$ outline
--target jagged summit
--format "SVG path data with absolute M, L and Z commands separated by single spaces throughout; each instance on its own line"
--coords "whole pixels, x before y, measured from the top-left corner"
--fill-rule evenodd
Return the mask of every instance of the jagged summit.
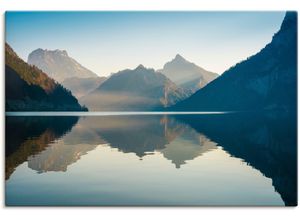
M 45 50 L 41 48 L 37 48 L 39 49 L 35 49 L 33 52 L 32 50 L 32 54 L 34 52 L 44 52 Z
M 184 57 L 179 54 L 176 54 L 175 58 L 172 60 L 183 61 L 187 61 Z
M 91 71 L 84 67 L 74 59 L 68 55 L 67 51 L 58 49 L 54 50 L 51 50 L 38 48 L 30 53 L 28 57 L 28 63 L 36 66 L 42 70 L 57 81 L 62 83 L 66 79 L 74 77 L 81 78 L 86 78 L 97 77 L 97 75 Z
M 68 54 L 66 50 L 63 50 L 57 49 L 52 52 L 66 56 L 68 56 Z M 51 50 L 47 50 L 45 51 L 51 52 Z
M 48 53 L 61 54 L 69 56 L 68 55 L 68 54 L 66 50 L 58 49 L 50 50 L 48 49 L 38 48 L 34 50 L 30 53 Z
M 166 63 L 163 67 L 163 69 L 159 70 L 157 70 L 165 75 L 179 86 L 189 90 L 193 93 L 194 92 L 203 87 L 210 82 L 215 79 L 218 75 L 218 74 L 208 71 L 187 60 L 182 56 L 178 53 L 172 60 Z
M 139 65 L 134 69 L 137 70 L 148 69 L 143 65 L 141 64 Z

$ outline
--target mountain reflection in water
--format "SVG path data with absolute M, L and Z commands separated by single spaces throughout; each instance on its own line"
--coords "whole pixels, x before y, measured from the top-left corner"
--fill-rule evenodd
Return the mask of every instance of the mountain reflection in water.
M 6 190 L 6 201 L 12 201 L 8 204 L 36 204 L 33 202 L 23 203 L 18 200 L 16 195 L 9 191 L 11 185 L 23 185 L 17 181 L 18 169 L 26 169 L 21 165 L 26 163 L 28 168 L 44 175 L 52 175 L 50 171 L 61 171 L 68 174 L 68 169 L 75 163 L 79 165 L 83 155 L 92 154 L 98 148 L 109 147 L 112 152 L 117 151 L 124 154 L 133 155 L 141 160 L 152 158 L 163 158 L 173 164 L 173 169 L 185 172 L 184 166 L 193 166 L 193 171 L 197 170 L 194 160 L 201 161 L 202 156 L 212 152 L 218 155 L 224 151 L 232 157 L 239 158 L 247 163 L 254 170 L 258 170 L 266 177 L 272 179 L 272 185 L 279 194 L 286 205 L 297 205 L 297 177 L 296 166 L 297 162 L 296 127 L 295 117 L 280 116 L 268 113 L 256 115 L 250 114 L 198 115 L 185 115 L 175 116 L 157 115 L 147 116 L 143 115 L 129 116 L 99 116 L 77 117 L 73 116 L 55 117 L 6 117 Z M 144 199 L 137 199 L 119 204 L 173 205 L 171 202 L 149 202 L 152 195 L 146 194 Z M 218 201 L 218 196 L 214 196 L 215 201 L 207 201 L 207 204 L 228 205 L 240 205 L 233 202 L 223 203 Z M 195 205 L 206 204 L 184 197 L 182 204 Z M 144 170 L 146 172 L 157 172 L 160 176 L 165 174 L 160 172 L 159 162 L 151 164 L 159 169 Z M 97 166 L 98 160 L 82 163 L 83 172 L 88 173 L 86 166 L 92 163 Z M 204 175 L 200 182 L 188 183 L 198 187 L 205 179 L 205 174 L 200 175 Z M 222 160 L 218 157 L 210 159 L 211 163 L 217 163 Z M 119 167 L 118 171 L 126 173 L 126 167 Z M 115 204 L 114 201 L 107 200 L 107 203 L 100 203 L 106 205 Z M 246 201 L 244 205 L 255 205 L 255 198 L 252 203 Z M 97 201 L 84 204 L 97 205 Z M 161 180 L 156 180 L 161 184 L 167 184 Z M 261 203 L 266 206 L 274 203 Z M 189 173 L 190 177 L 197 174 Z M 209 173 L 210 178 L 215 173 Z M 79 175 L 71 178 L 81 178 Z M 84 192 L 88 197 L 89 191 Z M 181 204 L 179 199 L 176 204 Z M 224 173 L 228 172 L 224 167 Z M 117 183 L 111 182 L 112 186 Z M 68 202 L 63 205 L 70 205 Z M 109 172 L 109 167 L 105 168 Z M 175 174 L 171 177 L 176 178 Z

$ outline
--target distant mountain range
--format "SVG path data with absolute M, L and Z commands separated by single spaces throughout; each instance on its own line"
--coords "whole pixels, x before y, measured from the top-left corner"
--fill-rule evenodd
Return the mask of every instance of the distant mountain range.
M 67 90 L 63 86 L 56 82 L 39 69 L 37 67 L 29 65 L 20 58 L 18 56 L 8 44 L 5 44 L 5 79 L 6 111 L 86 111 L 87 109 L 79 104 L 76 98 Z
M 215 73 L 206 70 L 200 67 L 195 64 L 188 61 L 181 56 L 182 55 L 177 54 L 174 59 L 164 65 L 163 69 L 159 70 L 157 70 L 165 75 L 177 85 L 185 89 L 186 89 L 190 90 L 192 94 L 193 93 L 199 89 L 204 87 L 205 86 L 210 82 L 218 77 L 219 75 Z
M 171 110 L 182 111 L 222 111 L 245 110 L 279 109 L 284 110 L 290 110 L 295 111 L 297 106 L 297 12 L 288 12 L 285 17 L 280 29 L 273 37 L 272 42 L 256 54 L 241 62 L 223 73 L 222 75 L 187 99 L 175 105 Z
M 141 65 L 139 65 L 136 69 L 132 70 L 127 69 L 114 74 L 101 84 L 97 89 L 80 99 L 80 102 L 88 106 L 90 110 L 107 111 L 119 111 L 126 110 L 124 111 L 145 110 L 153 110 L 170 106 L 187 97 L 185 90 L 179 87 L 165 76 L 153 69 L 148 69 Z
M 48 50 L 38 49 L 30 53 L 28 57 L 29 65 L 19 58 L 15 52 L 6 43 L 6 110 L 85 110 L 72 95 L 73 94 L 92 111 L 143 111 L 160 110 L 183 111 L 235 111 L 271 109 L 296 110 L 297 82 L 297 12 L 288 12 L 285 17 L 280 29 L 273 37 L 272 42 L 265 46 L 261 51 L 232 67 L 221 75 L 208 71 L 188 61 L 178 54 L 160 70 L 148 69 L 141 65 L 132 70 L 128 69 L 113 74 L 109 77 L 100 77 L 80 64 L 74 59 L 70 57 L 65 50 Z
M 28 63 L 36 66 L 44 72 L 49 76 L 59 82 L 68 89 L 78 98 L 87 94 L 97 88 L 106 78 L 104 77 L 99 77 L 98 75 L 84 67 L 74 59 L 69 56 L 66 50 L 50 50 L 36 49 L 29 54 L 28 59 Z

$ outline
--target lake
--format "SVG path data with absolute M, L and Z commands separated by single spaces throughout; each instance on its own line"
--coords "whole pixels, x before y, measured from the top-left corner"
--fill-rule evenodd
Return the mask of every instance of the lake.
M 129 205 L 140 206 L 146 205 L 157 206 L 176 206 L 180 205 L 187 206 L 211 205 L 224 206 L 293 206 L 297 204 L 297 126 L 296 115 L 267 112 L 258 114 L 249 113 L 205 114 L 122 114 L 104 115 L 98 114 L 51 116 L 14 115 L 6 116 L 5 185 L 5 193 L 6 205 L 13 206 L 51 205 L 56 206 L 99 206 Z

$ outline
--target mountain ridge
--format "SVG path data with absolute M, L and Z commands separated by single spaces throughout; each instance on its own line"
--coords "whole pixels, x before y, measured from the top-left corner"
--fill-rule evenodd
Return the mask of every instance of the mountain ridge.
M 162 73 L 170 79 L 177 85 L 185 89 L 189 89 L 192 93 L 203 87 L 213 80 L 217 78 L 219 75 L 210 71 L 208 71 L 201 67 L 187 60 L 182 56 L 180 54 L 176 54 L 176 56 L 170 61 L 166 63 L 163 67 L 163 69 L 157 70 Z
M 228 111 L 251 110 L 276 109 L 296 110 L 297 82 L 297 13 L 293 12 L 287 12 L 279 31 L 273 35 L 272 41 L 261 50 L 247 59 L 238 63 L 226 71 L 219 77 L 205 87 L 201 89 L 187 99 L 170 108 L 176 111 L 188 111 L 192 110 L 199 111 Z
M 170 80 L 162 74 L 151 68 L 145 68 L 142 64 L 132 70 L 128 69 L 120 71 L 112 75 L 100 85 L 97 89 L 80 99 L 80 102 L 88 106 L 92 109 L 103 110 L 151 110 L 171 105 L 184 98 L 187 97 L 184 90 L 176 85 Z
M 32 65 L 36 66 L 42 70 L 72 92 L 77 99 L 87 94 L 98 87 L 106 78 L 104 77 L 100 77 L 96 74 L 83 66 L 77 61 L 73 58 L 69 56 L 67 51 L 58 49 L 52 50 L 38 48 L 30 53 L 28 57 L 28 62 Z
M 98 77 L 98 75 L 80 64 L 80 63 L 73 58 L 69 56 L 66 50 L 59 50 L 61 49 L 51 50 L 38 48 L 30 53 L 28 56 L 28 63 L 36 66 L 53 78 L 59 82 L 63 82 L 65 79 L 74 77 L 83 78 Z
M 50 78 L 42 71 L 36 67 L 28 64 L 19 57 L 7 43 L 5 45 L 5 99 L 6 111 L 88 111 L 85 107 L 80 106 L 77 99 L 73 96 L 71 92 L 67 90 L 61 85 Z

